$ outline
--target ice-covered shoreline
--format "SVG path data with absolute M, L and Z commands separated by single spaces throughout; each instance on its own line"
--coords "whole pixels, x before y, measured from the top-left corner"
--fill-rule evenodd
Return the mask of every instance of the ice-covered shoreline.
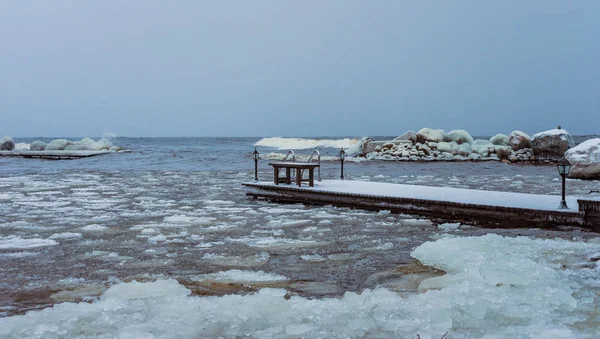
M 93 336 L 101 338 L 144 336 L 164 338 L 187 337 L 231 337 L 246 336 L 252 338 L 280 337 L 331 338 L 355 338 L 369 336 L 438 338 L 449 332 L 453 338 L 498 337 L 543 338 L 593 338 L 600 335 L 600 329 L 594 325 L 599 305 L 595 295 L 600 287 L 596 277 L 600 271 L 600 242 L 598 238 L 585 242 L 505 237 L 490 234 L 479 237 L 460 237 L 448 236 L 419 245 L 410 255 L 425 264 L 446 271 L 444 275 L 418 281 L 418 293 L 400 295 L 391 289 L 380 287 L 356 292 L 347 292 L 340 298 L 311 299 L 291 294 L 285 289 L 265 288 L 249 295 L 226 295 L 219 297 L 190 296 L 191 291 L 173 279 L 141 283 L 135 282 L 115 284 L 91 303 L 62 303 L 41 311 L 30 312 L 26 315 L 0 319 L 0 335 L 5 338 L 70 337 Z M 285 278 L 262 273 L 230 271 L 206 276 L 211 279 L 257 283 Z M 175 323 L 179 326 L 164 326 Z

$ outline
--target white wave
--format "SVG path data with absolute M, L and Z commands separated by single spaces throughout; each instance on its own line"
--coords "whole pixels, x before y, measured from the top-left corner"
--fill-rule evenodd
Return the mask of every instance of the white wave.
M 21 151 L 28 150 L 26 151 L 30 150 L 30 144 L 26 143 L 16 143 L 15 146 L 14 150 L 17 151 Z
M 359 144 L 360 139 L 352 139 L 348 138 L 335 140 L 331 139 L 314 139 L 292 138 L 271 137 L 269 138 L 264 138 L 255 143 L 254 146 L 270 147 L 279 149 L 280 150 L 288 149 L 293 150 L 300 150 L 318 148 L 344 148 L 346 149 Z
M 206 297 L 190 296 L 191 291 L 172 279 L 145 283 L 123 283 L 112 286 L 98 300 L 91 303 L 62 303 L 40 311 L 30 311 L 26 315 L 0 318 L 0 338 L 90 337 L 103 338 L 198 338 L 202 337 L 297 338 L 359 338 L 364 337 L 391 338 L 441 338 L 446 333 L 453 338 L 599 338 L 600 334 L 597 319 L 599 285 L 597 279 L 600 269 L 599 265 L 584 259 L 599 251 L 600 243 L 503 237 L 489 234 L 481 237 L 452 237 L 422 244 L 411 254 L 423 263 L 447 271 L 446 275 L 424 280 L 419 287 L 422 293 L 403 296 L 384 288 L 366 289 L 360 293 L 346 292 L 342 298 L 314 299 L 291 295 L 284 289 L 263 289 L 251 295 L 227 295 L 220 297 Z M 303 255 L 302 260 L 318 261 L 323 259 L 316 255 Z

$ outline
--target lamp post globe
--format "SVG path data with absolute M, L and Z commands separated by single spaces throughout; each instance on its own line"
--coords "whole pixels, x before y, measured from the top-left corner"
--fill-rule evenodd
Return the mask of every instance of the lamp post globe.
M 557 169 L 559 174 L 562 178 L 562 199 L 558 209 L 569 209 L 569 208 L 566 203 L 565 194 L 566 177 L 569 173 L 571 168 L 571 164 L 570 163 L 567 159 L 563 157 L 558 163 L 557 165 Z
M 344 180 L 344 166 L 345 152 L 343 148 L 343 146 L 340 150 L 339 155 L 341 162 L 341 172 L 340 179 L 343 180 Z
M 258 181 L 258 167 L 259 153 L 255 146 L 255 148 L 252 154 L 253 155 L 253 159 L 255 164 L 255 181 Z

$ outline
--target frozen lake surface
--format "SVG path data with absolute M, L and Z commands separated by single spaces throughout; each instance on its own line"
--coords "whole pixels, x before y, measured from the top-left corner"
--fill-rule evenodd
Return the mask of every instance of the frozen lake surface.
M 0 337 L 155 337 L 159 338 L 192 337 L 404 337 L 439 338 L 447 332 L 450 338 L 594 338 L 599 336 L 600 235 L 576 228 L 540 229 L 482 229 L 454 223 L 437 224 L 418 216 L 356 210 L 326 206 L 280 205 L 247 199 L 240 184 L 253 179 L 251 152 L 257 139 L 121 139 L 113 142 L 137 152 L 71 161 L 52 161 L 21 159 L 0 159 L 0 319 Z M 555 167 L 512 165 L 497 163 L 379 163 L 349 163 L 344 170 L 347 178 L 367 182 L 379 182 L 540 194 L 561 194 Z M 585 195 L 599 183 L 567 180 L 569 195 Z M 338 162 L 323 163 L 323 179 L 335 179 L 339 174 Z M 264 160 L 260 164 L 260 178 L 270 179 L 271 172 Z M 282 151 L 258 148 L 263 154 Z M 333 155 L 337 150 L 326 148 L 323 153 Z

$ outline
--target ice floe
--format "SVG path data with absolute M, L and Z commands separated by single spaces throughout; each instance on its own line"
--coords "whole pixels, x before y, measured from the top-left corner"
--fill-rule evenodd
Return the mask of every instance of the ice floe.
M 10 235 L 4 237 L 0 236 L 0 249 L 22 249 L 40 247 L 58 245 L 56 241 L 51 239 L 33 238 L 22 238 L 19 236 Z

